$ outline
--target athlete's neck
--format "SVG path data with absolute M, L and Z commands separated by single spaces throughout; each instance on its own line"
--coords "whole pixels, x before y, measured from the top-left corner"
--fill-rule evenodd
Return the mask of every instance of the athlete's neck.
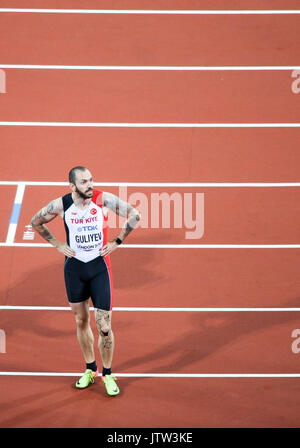
M 87 207 L 90 203 L 92 198 L 87 198 L 85 199 L 81 197 L 78 193 L 74 192 L 72 192 L 72 198 L 76 206 L 76 207 L 83 208 Z

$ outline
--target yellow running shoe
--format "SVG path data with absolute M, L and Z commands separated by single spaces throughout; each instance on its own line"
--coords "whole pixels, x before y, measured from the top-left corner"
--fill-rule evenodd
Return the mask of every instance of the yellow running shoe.
M 104 382 L 108 395 L 113 396 L 117 395 L 120 391 L 115 381 L 118 378 L 116 378 L 111 375 L 104 375 L 106 376 L 102 376 L 102 381 Z
M 94 372 L 90 369 L 87 369 L 83 375 L 76 383 L 76 387 L 82 389 L 88 387 L 90 383 L 94 383 L 95 379 L 95 377 L 97 377 L 99 372 L 98 371 Z

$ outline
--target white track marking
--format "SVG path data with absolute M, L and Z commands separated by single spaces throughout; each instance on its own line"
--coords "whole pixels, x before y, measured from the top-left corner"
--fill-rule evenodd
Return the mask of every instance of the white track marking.
M 134 249 L 300 249 L 300 244 L 123 244 L 119 247 L 125 249 L 129 248 Z M 55 248 L 51 244 L 39 243 L 11 243 L 1 242 L 0 247 L 34 247 Z
M 34 122 L 12 121 L 1 121 L 0 126 L 16 126 L 49 127 L 88 127 L 111 128 L 300 128 L 300 123 L 128 123 L 88 122 Z
M 120 378 L 123 377 L 158 378 L 227 378 L 300 378 L 300 373 L 231 373 L 184 373 L 180 374 L 172 373 L 114 373 L 115 376 Z M 54 372 L 28 372 L 6 371 L 1 371 L 0 376 L 29 376 L 52 377 L 76 377 L 81 376 L 83 372 L 76 373 Z
M 103 10 L 97 9 L 64 9 L 18 8 L 0 8 L 0 12 L 5 13 L 9 12 L 18 13 L 45 13 L 74 14 L 142 14 L 146 14 L 189 15 L 258 15 L 256 14 L 263 15 L 292 14 L 300 14 L 300 10 L 132 10 L 109 10 L 107 9 Z
M 300 312 L 300 308 L 259 308 L 236 308 L 232 307 L 222 308 L 213 307 L 207 308 L 186 308 L 164 307 L 113 307 L 113 311 L 140 312 Z M 71 311 L 71 307 L 51 306 L 25 306 L 1 305 L 0 310 L 13 310 L 36 311 Z M 94 311 L 94 307 L 90 307 L 90 311 Z
M 300 70 L 300 66 L 294 65 L 296 66 L 102 66 L 58 65 L 43 65 L 21 64 L 0 64 L 0 68 L 7 69 L 30 69 L 53 70 L 91 70 L 100 71 L 98 70 L 107 71 L 105 70 L 112 71 L 287 71 Z
M 186 182 L 188 183 L 180 182 L 101 182 L 94 182 L 94 186 L 117 187 L 138 187 L 153 188 L 157 187 L 170 188 L 176 187 L 183 188 L 222 188 L 226 187 L 235 188 L 253 187 L 254 188 L 276 187 L 280 188 L 285 187 L 300 187 L 300 182 L 193 182 Z M 17 185 L 22 182 L 24 184 L 28 186 L 68 186 L 69 182 L 33 181 L 0 181 L 0 186 L 6 186 Z
M 300 244 L 123 244 L 120 248 L 135 248 L 178 249 L 252 249 L 296 249 L 300 248 Z M 101 183 L 95 182 L 94 185 L 105 186 L 149 187 L 189 187 L 193 188 L 198 187 L 271 187 L 300 187 L 300 182 L 284 183 L 254 183 L 190 183 L 149 183 L 137 182 L 133 183 L 119 182 Z M 67 186 L 69 182 L 49 182 L 27 181 L 0 181 L 0 186 L 18 185 L 18 187 L 15 201 L 22 201 L 25 187 L 26 185 L 35 186 Z M 14 243 L 14 238 L 16 230 L 16 225 L 11 222 L 6 242 L 1 242 L 0 247 L 41 247 L 48 248 L 54 246 L 44 243 Z
M 17 226 L 17 224 L 11 223 L 10 222 L 6 239 L 6 244 L 9 245 L 13 244 L 16 232 Z
M 14 202 L 12 215 L 11 216 L 6 241 L 7 244 L 13 244 L 14 242 L 16 232 L 18 223 L 19 215 L 23 199 L 25 189 L 25 185 L 22 181 L 22 183 L 18 183 L 18 185 Z
M 25 184 L 22 182 L 21 181 L 18 185 L 18 187 L 16 193 L 15 200 L 14 202 L 18 204 L 22 204 L 24 194 L 25 190 Z
M 0 247 L 32 247 L 49 248 L 53 247 L 52 245 L 43 243 L 7 243 L 1 242 L 0 245 Z

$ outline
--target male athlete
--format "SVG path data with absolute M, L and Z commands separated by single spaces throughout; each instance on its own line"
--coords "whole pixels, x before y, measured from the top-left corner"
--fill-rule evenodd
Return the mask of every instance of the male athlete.
M 77 388 L 86 388 L 98 374 L 94 351 L 94 338 L 90 325 L 89 298 L 91 298 L 94 306 L 96 323 L 99 334 L 98 345 L 103 366 L 102 379 L 109 395 L 119 395 L 119 389 L 111 373 L 111 369 L 114 347 L 114 336 L 111 326 L 111 314 L 113 298 L 113 288 L 110 258 L 110 253 L 115 251 L 137 224 L 140 219 L 140 213 L 128 203 L 123 201 L 111 193 L 94 190 L 92 175 L 88 169 L 80 165 L 71 169 L 69 173 L 69 186 L 73 192 L 52 201 L 32 218 L 31 224 L 38 233 L 61 253 L 65 255 L 64 274 L 66 289 L 69 302 L 75 317 L 77 328 L 77 336 L 86 364 L 86 371 L 76 383 Z M 107 242 L 107 231 L 108 209 L 127 219 L 119 235 L 112 241 Z M 68 242 L 62 242 L 56 239 L 45 225 L 59 215 L 63 218 Z

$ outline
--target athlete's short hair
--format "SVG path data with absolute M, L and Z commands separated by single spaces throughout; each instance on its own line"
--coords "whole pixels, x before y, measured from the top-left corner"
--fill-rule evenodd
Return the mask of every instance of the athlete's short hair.
M 69 182 L 74 184 L 75 186 L 76 176 L 76 170 L 83 171 L 87 170 L 87 168 L 82 166 L 76 166 L 71 169 L 69 173 Z

